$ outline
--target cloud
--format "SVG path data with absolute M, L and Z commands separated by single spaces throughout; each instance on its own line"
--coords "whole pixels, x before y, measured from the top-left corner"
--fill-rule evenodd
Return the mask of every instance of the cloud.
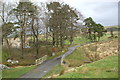
M 85 18 L 86 16 L 86 18 L 88 17 L 92 17 L 96 23 L 100 23 L 104 25 L 104 26 L 117 25 L 118 25 L 118 1 L 120 0 L 32 0 L 30 1 L 37 2 L 42 2 L 55 1 L 59 1 L 64 2 L 75 8 L 83 14 Z M 11 2 L 18 1 L 20 0 L 9 0 Z
M 65 2 L 76 8 L 78 9 L 76 10 L 78 10 L 86 17 L 92 17 L 94 20 L 95 21 L 98 23 L 100 23 L 104 25 L 104 26 L 117 25 L 118 25 L 118 0 L 113 0 L 115 1 L 111 0 L 109 1 L 105 0 L 107 1 L 100 0 L 102 1 L 98 0 L 100 1 L 94 0 L 89 0 L 91 1 L 85 0 L 86 1 L 76 0 L 72 1 L 64 0 Z

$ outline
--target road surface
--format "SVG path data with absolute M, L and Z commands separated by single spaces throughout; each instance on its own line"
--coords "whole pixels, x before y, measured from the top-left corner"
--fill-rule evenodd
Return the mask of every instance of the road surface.
M 77 46 L 69 47 L 67 52 L 64 54 L 62 55 L 51 60 L 48 60 L 39 65 L 38 66 L 38 67 L 25 74 L 18 79 L 16 80 L 21 80 L 23 78 L 25 80 L 38 80 L 45 75 L 47 74 L 45 73 L 47 73 L 55 66 L 61 63 L 61 59 L 63 55 L 66 57 L 67 56 L 73 53 L 76 48 L 80 46 L 80 45 Z

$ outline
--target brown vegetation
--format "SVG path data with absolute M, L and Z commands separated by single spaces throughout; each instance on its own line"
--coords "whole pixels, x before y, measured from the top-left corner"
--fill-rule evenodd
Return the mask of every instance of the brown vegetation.
M 84 47 L 83 45 L 83 48 L 87 57 L 89 57 L 90 60 L 93 61 L 101 59 L 107 56 L 110 56 L 118 54 L 118 41 L 116 40 L 108 40 L 110 41 L 102 42 L 97 42 L 85 45 Z

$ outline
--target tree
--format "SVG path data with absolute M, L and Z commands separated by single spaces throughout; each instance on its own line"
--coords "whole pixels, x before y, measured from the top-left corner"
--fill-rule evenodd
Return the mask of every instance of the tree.
M 105 30 L 103 25 L 100 24 L 96 24 L 96 26 L 94 30 L 97 34 L 96 37 L 97 35 L 98 40 L 97 41 L 101 40 L 100 39 L 100 37 L 101 37 L 105 34 L 106 30 Z
M 75 22 L 79 19 L 77 13 L 72 8 L 71 9 L 69 5 L 65 4 L 61 4 L 58 2 L 52 2 L 49 4 L 47 4 L 48 9 L 50 14 L 50 18 L 48 22 L 48 24 L 53 35 L 53 46 L 57 45 L 55 46 L 61 45 L 59 46 L 64 47 L 64 41 L 67 39 L 69 39 L 71 43 L 72 43 L 74 35 L 73 34 L 75 31 L 77 26 L 74 25 L 78 22 Z
M 93 40 L 93 35 L 92 35 L 94 24 L 95 26 L 95 23 L 91 17 L 90 17 L 88 18 L 87 18 L 84 20 L 85 24 L 86 28 L 87 26 L 88 32 L 88 40 L 89 38 L 92 42 Z M 95 40 L 95 35 L 94 38 Z
M 68 8 L 69 12 L 70 12 L 68 16 L 70 19 L 68 21 L 69 26 L 68 29 L 68 33 L 70 34 L 68 34 L 70 42 L 70 46 L 73 42 L 73 41 L 75 34 L 79 28 L 78 24 L 77 26 L 78 22 L 76 21 L 80 20 L 80 19 L 82 16 L 80 12 L 79 12 L 75 9 L 73 9 L 68 6 Z
M 4 2 L 1 1 L 1 2 L 0 6 L 1 4 L 0 9 L 1 7 L 0 17 L 2 21 L 2 26 L 7 24 L 8 22 L 8 25 L 10 21 L 11 23 L 10 18 L 12 19 L 10 15 L 10 11 L 14 6 L 14 4 L 8 4 Z M 3 36 L 2 38 L 2 46 L 3 44 Z M 8 42 L 9 42 L 9 41 L 8 40 Z
M 8 36 L 14 32 L 14 24 L 10 22 L 6 23 L 5 22 L 2 26 L 2 38 L 6 40 L 4 41 L 6 41 L 9 52 L 11 52 L 10 49 L 10 44 L 8 40 Z
M 114 36 L 113 31 L 112 27 L 111 29 L 110 27 L 110 33 L 112 38 Z
M 18 6 L 12 10 L 12 14 L 13 12 L 16 17 L 18 22 L 17 22 L 20 27 L 20 33 L 21 47 L 21 51 L 22 55 L 21 58 L 23 59 L 24 48 L 26 45 L 25 40 L 26 42 L 27 29 L 29 29 L 31 25 L 31 29 L 33 33 L 33 35 L 36 39 L 37 37 L 37 41 L 38 39 L 38 37 L 36 35 L 36 33 L 33 27 L 35 22 L 34 20 L 37 20 L 36 15 L 37 15 L 36 12 L 36 6 L 35 6 L 29 1 L 27 2 L 19 2 Z M 37 53 L 38 55 L 38 51 L 37 49 Z
M 105 31 L 104 26 L 103 26 L 100 24 L 96 24 L 90 16 L 89 18 L 87 18 L 84 20 L 85 24 L 86 28 L 87 26 L 88 32 L 87 31 L 88 35 L 88 39 L 90 39 L 92 41 L 99 41 L 100 40 L 100 36 L 101 37 L 104 35 Z M 98 39 L 97 40 L 97 38 L 98 38 Z

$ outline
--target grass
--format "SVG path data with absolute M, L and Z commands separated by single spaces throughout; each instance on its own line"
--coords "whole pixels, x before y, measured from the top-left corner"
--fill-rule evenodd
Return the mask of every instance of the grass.
M 115 26 L 105 26 L 105 28 L 117 27 L 119 26 L 117 25 L 113 25 Z
M 75 37 L 73 43 L 74 44 L 81 44 L 85 43 L 89 41 L 87 38 L 83 37 Z M 65 42 L 65 45 L 70 45 L 70 43 L 67 39 Z
M 28 67 L 21 67 L 13 68 L 5 70 L 2 71 L 2 78 L 18 78 L 24 74 L 28 72 L 37 66 L 28 66 L 30 67 L 26 66 Z
M 68 66 L 76 67 L 74 66 L 79 66 L 83 64 L 86 59 L 87 61 L 87 57 L 85 57 L 84 52 L 82 48 L 83 47 L 78 47 L 75 51 L 75 53 L 74 51 L 71 55 L 67 56 L 64 60 L 70 65 Z
M 55 65 L 57 66 L 53 67 L 53 69 L 48 73 L 44 76 L 41 78 L 45 78 L 51 76 L 49 75 L 58 74 L 64 69 L 61 65 Z
M 109 40 L 107 39 L 112 36 L 111 35 L 110 33 L 106 33 L 106 35 L 103 35 L 100 39 L 100 41 Z M 113 36 L 118 36 L 118 32 L 117 32 L 113 34 L 115 35 Z
M 2 55 L 2 63 L 7 65 L 10 66 L 6 61 L 9 57 L 10 59 L 10 54 L 13 59 L 14 60 L 18 60 L 19 62 L 19 64 L 17 65 L 23 66 L 27 66 L 35 64 L 36 56 L 36 50 L 37 49 L 33 48 L 24 49 L 24 56 L 23 54 L 24 58 L 25 59 L 21 59 L 21 50 L 16 48 L 11 48 L 11 53 L 8 52 L 10 51 L 6 48 L 3 48 Z M 46 46 L 48 47 L 44 46 L 41 46 L 39 49 L 39 53 L 37 57 L 40 58 L 44 56 L 44 55 L 48 55 L 48 59 L 51 59 L 60 55 L 64 53 L 65 52 L 61 52 L 61 49 L 60 48 L 56 48 L 56 56 L 52 56 L 51 58 L 52 49 L 51 51 L 52 47 L 51 45 Z M 65 49 L 62 50 L 65 51 L 67 50 Z
M 2 51 L 2 53 L 0 53 L 1 61 L 1 63 L 6 61 L 7 58 L 10 57 L 9 52 L 5 51 Z
M 78 68 L 77 71 L 78 72 L 73 72 L 67 73 L 63 75 L 58 77 L 59 78 L 118 78 L 118 55 L 114 55 L 116 56 L 110 56 L 103 59 L 90 64 L 87 64 L 83 66 Z
M 75 37 L 73 43 L 76 44 L 83 44 L 87 42 L 90 42 L 90 40 L 84 37 Z M 106 33 L 106 35 L 103 35 L 100 39 L 100 41 L 108 40 L 108 36 L 109 37 L 112 35 L 110 33 Z M 70 43 L 67 39 L 65 42 L 65 45 L 70 45 Z M 118 35 L 118 32 L 117 32 L 113 34 L 116 35 L 114 36 Z
M 58 77 L 59 78 L 116 78 L 118 77 L 117 72 L 118 74 L 118 63 L 117 59 L 118 61 L 118 57 L 117 55 L 115 56 L 110 56 L 105 58 L 105 59 L 94 62 L 90 64 L 86 64 L 85 66 L 81 67 L 80 66 L 77 70 L 77 72 L 64 73 L 63 75 Z M 85 64 L 83 63 L 90 60 L 84 55 L 85 51 L 84 51 L 83 47 L 79 47 L 70 55 L 68 56 L 63 60 L 67 62 L 69 66 L 68 68 L 75 67 L 77 67 L 83 64 Z M 61 73 L 61 69 L 60 71 L 58 70 L 57 73 L 55 73 L 57 68 L 58 69 L 62 66 L 59 65 L 59 66 L 54 67 L 53 71 L 52 69 L 51 72 L 50 72 L 46 75 L 49 76 L 56 74 L 60 74 Z M 109 43 L 108 39 L 109 35 L 107 33 L 107 36 L 104 36 L 102 40 L 106 43 L 107 40 Z M 116 43 L 117 38 L 115 38 L 111 40 L 115 40 Z
M 89 41 L 87 38 L 83 37 L 78 37 L 74 38 L 74 44 L 80 44 L 78 43 L 82 44 L 85 43 Z
M 84 55 L 83 53 L 82 55 L 83 51 L 81 47 L 78 47 L 80 48 L 76 48 L 78 49 L 72 54 L 66 57 L 64 61 L 66 61 L 69 65 L 70 67 L 74 67 L 79 66 L 85 62 L 83 61 L 87 59 L 86 58 Z M 43 78 L 45 78 L 54 74 L 58 74 L 64 69 L 63 66 L 59 65 L 58 65 L 54 67 L 50 72 L 46 74 Z
M 54 58 L 59 56 L 63 54 L 67 51 L 67 48 L 64 48 L 63 50 L 56 53 L 55 52 L 55 56 L 48 56 L 47 60 L 54 59 Z
M 108 37 L 112 36 L 109 34 L 105 34 L 107 35 L 103 35 L 100 39 L 100 41 L 103 41 L 108 39 Z
M 0 63 L 2 63 L 2 46 L 0 44 Z

